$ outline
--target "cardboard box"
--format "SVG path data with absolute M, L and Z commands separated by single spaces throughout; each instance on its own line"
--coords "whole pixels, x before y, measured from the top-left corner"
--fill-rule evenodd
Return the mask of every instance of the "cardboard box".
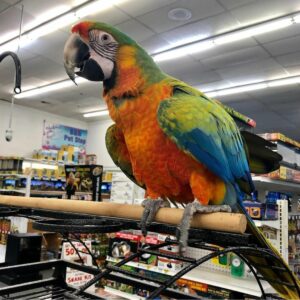
M 108 256 L 119 259 L 122 259 L 127 257 L 134 253 L 136 253 L 138 248 L 141 236 L 137 234 L 134 234 L 130 231 L 121 231 L 123 232 L 118 232 L 115 234 L 110 235 L 109 243 Z
M 259 134 L 259 136 L 260 136 L 267 140 L 272 141 L 281 141 L 296 147 L 299 148 L 300 148 L 300 144 L 299 142 L 287 137 L 284 135 L 280 133 L 265 133 L 263 134 Z
M 288 180 L 293 180 L 293 170 L 289 168 L 281 166 L 280 167 L 279 169 L 268 174 L 267 176 L 273 179 L 277 179 Z

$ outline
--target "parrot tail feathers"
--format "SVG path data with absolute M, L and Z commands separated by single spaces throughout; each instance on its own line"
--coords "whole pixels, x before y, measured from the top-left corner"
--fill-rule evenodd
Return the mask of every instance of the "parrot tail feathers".
M 269 283 L 279 294 L 279 295 L 285 299 L 300 299 L 300 282 L 292 272 L 288 272 L 289 267 L 277 250 L 264 236 L 257 227 L 243 206 L 239 203 L 237 203 L 237 207 L 241 213 L 245 214 L 247 221 L 247 233 L 249 233 L 253 236 L 255 244 L 259 247 L 269 251 L 272 255 L 265 256 L 255 256 L 252 254 L 247 254 L 243 253 L 243 255 L 248 261 Z M 287 270 L 280 271 L 276 270 L 276 266 L 280 268 L 284 267 Z M 277 257 L 276 258 L 272 256 L 273 255 Z

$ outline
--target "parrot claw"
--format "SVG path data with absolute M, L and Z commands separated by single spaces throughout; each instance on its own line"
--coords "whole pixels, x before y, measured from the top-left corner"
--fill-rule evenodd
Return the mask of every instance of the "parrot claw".
M 226 205 L 208 205 L 204 206 L 200 204 L 198 200 L 197 199 L 191 203 L 187 204 L 187 206 L 185 207 L 183 215 L 177 233 L 177 239 L 179 243 L 179 248 L 180 254 L 183 254 L 186 250 L 188 238 L 189 230 L 192 218 L 195 213 L 203 213 L 224 212 L 230 212 L 232 211 L 230 206 Z
M 157 212 L 160 208 L 166 207 L 170 207 L 170 203 L 166 200 L 162 199 L 155 199 L 157 200 L 150 199 L 146 199 L 142 202 L 142 206 L 145 208 L 141 219 L 140 225 L 142 232 L 142 233 L 145 237 L 147 234 L 147 227 L 151 224 L 154 219 Z

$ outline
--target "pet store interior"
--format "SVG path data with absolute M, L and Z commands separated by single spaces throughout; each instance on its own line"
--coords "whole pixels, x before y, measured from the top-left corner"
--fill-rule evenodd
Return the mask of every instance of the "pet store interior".
M 0 299 L 237 299 L 300 299 L 300 0 L 0 0 Z

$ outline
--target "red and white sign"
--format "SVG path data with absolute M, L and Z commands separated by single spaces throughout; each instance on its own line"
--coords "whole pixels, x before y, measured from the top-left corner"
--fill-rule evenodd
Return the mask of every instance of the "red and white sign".
M 91 266 L 92 266 L 92 258 L 83 244 L 79 242 L 73 242 L 71 243 L 75 246 L 73 247 L 69 242 L 65 242 L 64 244 L 63 242 L 62 253 L 62 259 L 78 263 L 82 263 L 74 247 L 78 250 L 83 252 L 79 252 L 81 257 L 84 261 L 84 265 Z M 86 283 L 91 280 L 94 276 L 90 274 L 73 269 L 69 268 L 67 268 L 66 279 L 66 283 L 71 286 L 78 287 Z M 84 242 L 87 248 L 91 251 L 91 241 L 86 241 Z

